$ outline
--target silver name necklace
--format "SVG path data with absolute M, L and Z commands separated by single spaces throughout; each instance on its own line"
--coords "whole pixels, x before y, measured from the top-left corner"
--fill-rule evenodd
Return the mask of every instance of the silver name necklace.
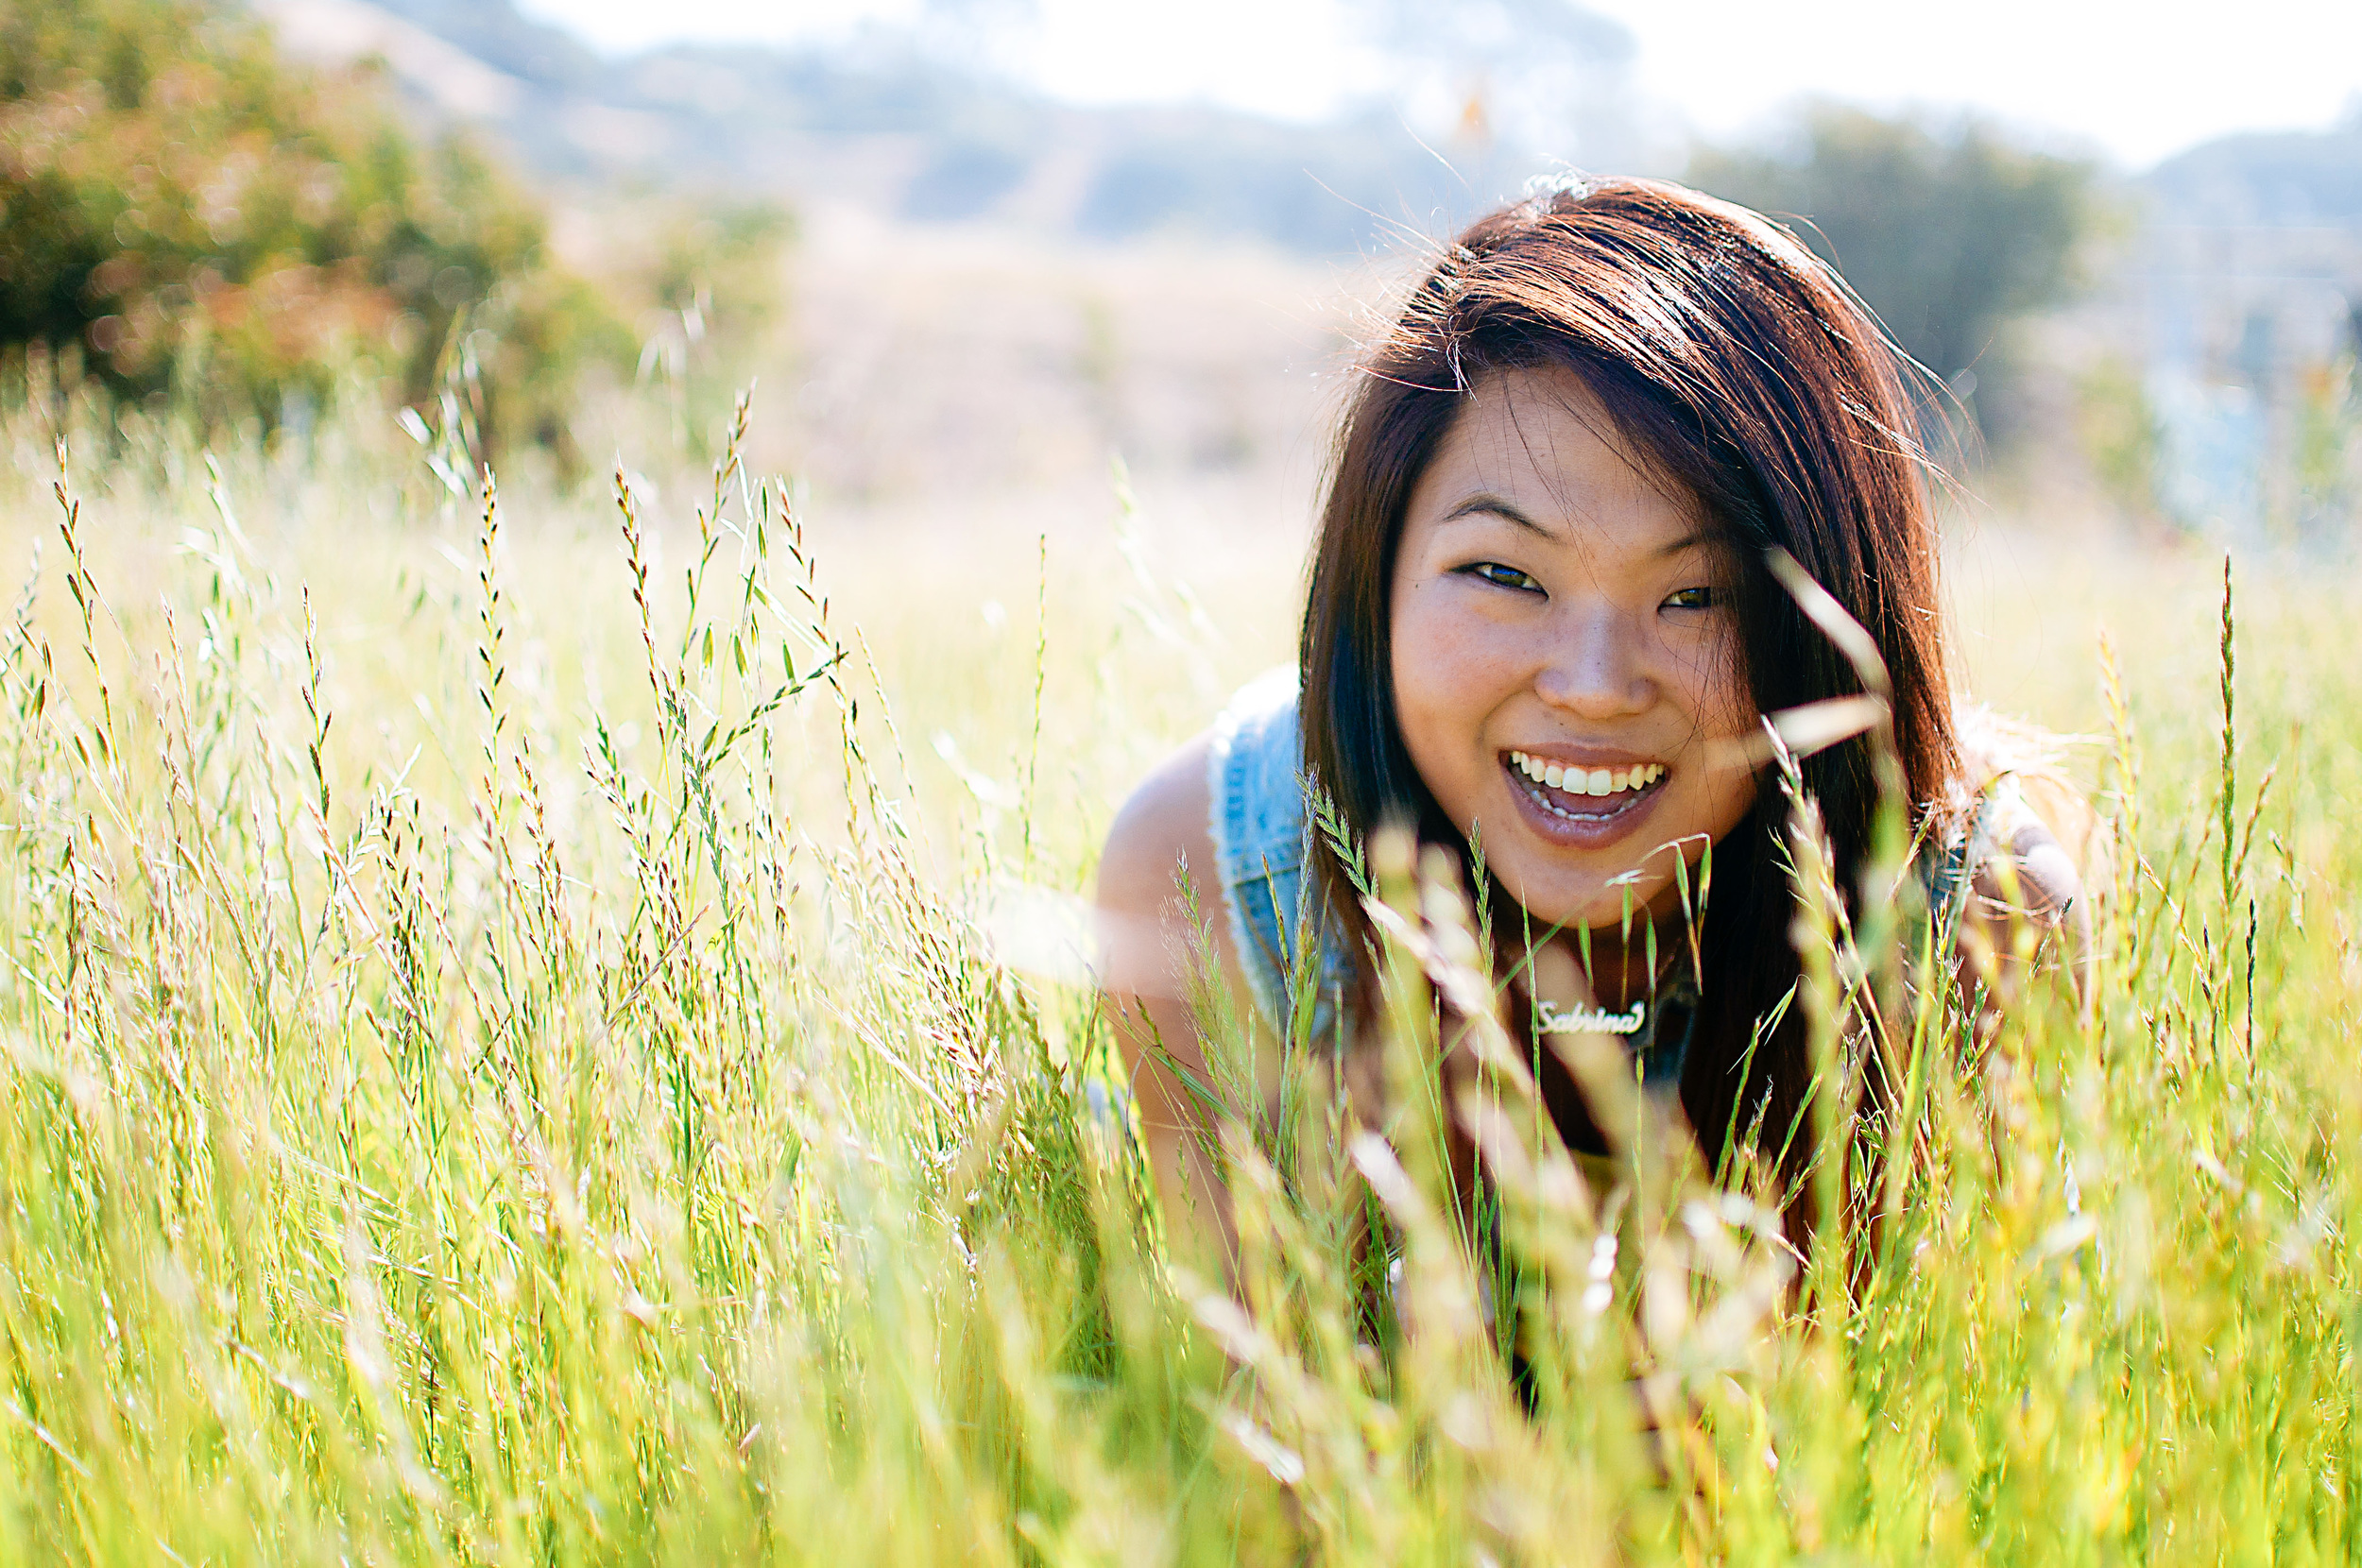
M 1646 1017 L 1646 1003 L 1636 1000 L 1623 1013 L 1611 1013 L 1600 1007 L 1581 1008 L 1562 1012 L 1549 1000 L 1537 1001 L 1536 1013 L 1539 1030 L 1545 1033 L 1603 1033 L 1617 1035 L 1632 1035 L 1639 1031 Z

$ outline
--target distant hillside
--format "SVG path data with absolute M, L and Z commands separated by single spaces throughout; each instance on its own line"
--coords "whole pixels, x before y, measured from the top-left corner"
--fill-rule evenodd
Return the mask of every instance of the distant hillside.
M 2144 179 L 2157 222 L 2217 227 L 2362 229 L 2362 119 L 2325 133 L 2243 134 L 2216 139 L 2165 162 Z
M 501 0 L 252 0 L 295 53 L 345 61 L 379 56 L 419 110 L 485 126 L 539 171 L 566 179 L 625 179 L 847 202 L 891 216 L 933 220 L 993 218 L 1094 237 L 1121 238 L 1166 230 L 1258 238 L 1313 255 L 1364 248 L 1398 223 L 1429 234 L 1515 192 L 1539 162 L 1464 139 L 1430 151 L 1388 114 L 1328 127 L 1285 124 L 1212 109 L 1077 109 L 951 67 L 881 33 L 864 46 L 822 51 L 676 45 L 612 61 Z M 2175 156 L 2143 178 L 2157 221 L 2210 227 L 2362 227 L 2362 121 L 2329 133 L 2231 135 Z
M 334 60 L 381 58 L 421 111 L 482 124 L 543 173 L 563 179 L 632 179 L 845 202 L 907 220 L 1000 219 L 1107 240 L 1171 230 L 1258 239 L 1313 255 L 1367 249 L 1401 226 L 1430 234 L 1516 190 L 1534 164 L 1471 143 L 1431 151 L 1391 117 L 1308 128 L 1208 108 L 1090 110 L 1060 105 L 889 43 L 834 51 L 676 46 L 607 61 L 563 32 L 522 17 L 507 0 L 254 0 L 293 52 Z

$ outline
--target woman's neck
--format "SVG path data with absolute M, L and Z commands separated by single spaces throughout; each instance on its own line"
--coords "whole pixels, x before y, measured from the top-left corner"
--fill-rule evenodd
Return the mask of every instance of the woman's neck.
M 1587 939 L 1579 931 L 1562 931 L 1549 940 L 1588 976 L 1592 1003 L 1615 1013 L 1651 997 L 1673 955 L 1687 948 L 1687 935 L 1678 920 L 1651 924 L 1645 920 L 1635 922 L 1628 935 L 1617 926 L 1589 931 Z

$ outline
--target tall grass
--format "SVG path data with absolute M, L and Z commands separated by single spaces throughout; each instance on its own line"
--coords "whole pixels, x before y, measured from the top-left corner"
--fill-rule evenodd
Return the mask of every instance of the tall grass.
M 1620 1175 L 1599 1181 L 1517 1131 L 1517 1052 L 1491 1042 L 1493 1104 L 1470 1110 L 1500 1180 L 1505 1266 L 1488 1297 L 1445 1204 L 1422 1061 L 1428 987 L 1481 984 L 1462 909 L 1381 844 L 1372 864 L 1395 913 L 1393 1135 L 1361 1135 L 1316 1091 L 1282 1143 L 1227 1130 L 1241 1250 L 1235 1297 L 1172 1269 L 1094 998 L 1001 965 L 985 932 L 1006 879 L 1081 890 L 1114 793 L 1287 639 L 1288 563 L 1209 602 L 1155 563 L 1183 553 L 1127 510 L 1104 538 L 854 538 L 730 459 L 697 486 L 624 477 L 602 498 L 445 486 L 365 433 L 209 459 L 164 435 L 111 445 L 80 411 L 19 401 L 8 410 L 9 540 L 28 568 L 0 644 L 0 1559 L 218 1562 L 931 1561 L 2351 1560 L 2358 1080 L 2343 1057 L 2361 984 L 2341 804 L 2357 783 L 2342 605 L 2266 569 L 2239 584 L 2235 682 L 2216 563 L 2054 551 L 2026 570 L 2046 592 L 1970 596 L 1986 686 L 2054 724 L 2106 732 L 2088 757 L 2119 838 L 2088 1009 L 2040 992 L 1972 1070 L 1951 1014 L 1921 1010 L 1887 1225 L 1857 1274 L 1799 1293 L 1765 1208 L 1700 1183 L 1674 1131 L 1626 1106 Z M 1354 1286 L 1361 1193 L 1381 1203 L 1402 1259 L 1393 1330 L 1364 1336 Z M 1849 970 L 1824 897 L 1818 975 L 1830 1008 Z M 1532 1371 L 1529 1411 L 1502 1365 L 1504 1321 Z M 2092 607 L 2117 621 L 2113 666 L 2082 635 Z

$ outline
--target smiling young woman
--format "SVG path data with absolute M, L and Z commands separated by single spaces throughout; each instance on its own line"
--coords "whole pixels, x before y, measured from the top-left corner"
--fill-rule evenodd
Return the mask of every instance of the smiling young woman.
M 1956 714 L 1938 605 L 1935 534 L 1902 363 L 1843 285 L 1788 235 L 1757 215 L 1660 181 L 1566 183 L 1478 222 L 1450 247 L 1366 359 L 1338 437 L 1295 671 L 1257 684 L 1138 789 L 1118 818 L 1103 858 L 1100 898 L 1120 932 L 1107 982 L 1145 1133 L 1169 1204 L 1225 1225 L 1221 1182 L 1202 1155 L 1204 1058 L 1190 997 L 1190 897 L 1221 893 L 1211 935 L 1222 985 L 1274 1041 L 1309 1034 L 1353 1056 L 1370 1009 L 1369 928 L 1342 866 L 1308 827 L 1308 779 L 1360 836 L 1395 822 L 1475 865 L 1504 951 L 1495 972 L 1532 977 L 1501 997 L 1520 1034 L 1572 1017 L 1623 1041 L 1641 1081 L 1676 1099 L 1710 1161 L 1749 1138 L 1792 1179 L 1810 1139 L 1789 1139 L 1810 1079 L 1802 1024 L 1780 1005 L 1799 975 L 1778 842 L 1787 803 L 1744 759 L 1765 715 L 1859 690 L 1853 668 L 1772 575 L 1767 560 L 1784 551 L 1872 636 L 1891 679 L 1891 724 L 1930 908 L 1976 940 L 2025 918 L 2075 935 L 2081 914 L 2075 861 Z M 1806 758 L 1802 781 L 1823 809 L 1840 888 L 1857 888 L 1878 799 L 1867 743 L 1856 738 Z M 1536 1052 L 1541 1089 L 1561 1137 L 1579 1151 L 1600 1146 L 1583 1098 L 1553 1052 Z M 1288 954 L 1307 930 L 1318 959 L 1312 1019 L 1293 1019 Z M 1701 864 L 1711 855 L 1712 895 L 1691 910 Z
M 1678 916 L 1675 860 L 1695 861 L 1747 815 L 1756 794 L 1752 772 L 1712 759 L 1754 728 L 1735 619 L 1716 587 L 1730 582 L 1729 552 L 1691 500 L 1652 478 L 1580 378 L 1565 367 L 1544 366 L 1488 376 L 1446 434 L 1410 496 L 1392 576 L 1390 675 L 1397 722 L 1412 766 L 1446 819 L 1479 837 L 1503 891 L 1541 926 L 1620 929 L 1628 901 L 1650 918 Z M 1618 987 L 1614 964 L 1598 979 Z

